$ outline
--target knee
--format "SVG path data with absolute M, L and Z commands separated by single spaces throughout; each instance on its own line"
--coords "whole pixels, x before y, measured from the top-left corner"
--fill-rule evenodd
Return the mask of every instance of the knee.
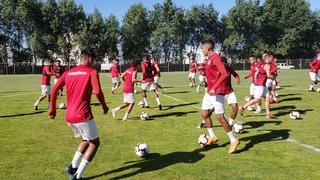
M 202 110 L 201 113 L 202 118 L 204 119 L 208 118 L 209 114 L 208 111 L 204 110 Z

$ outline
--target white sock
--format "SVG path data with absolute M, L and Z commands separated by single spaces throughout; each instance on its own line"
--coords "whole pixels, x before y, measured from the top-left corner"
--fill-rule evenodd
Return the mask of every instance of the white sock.
M 40 102 L 41 101 L 37 100 L 34 105 L 34 106 L 38 106 Z
M 198 84 L 196 91 L 198 94 L 199 92 L 200 84 L 199 86 Z
M 116 87 L 115 85 L 114 90 L 117 90 L 118 86 L 118 84 L 116 84 Z
M 76 173 L 77 178 L 76 176 L 76 178 L 79 179 L 83 176 L 82 175 L 84 172 L 86 168 L 89 164 L 89 161 L 85 160 L 87 159 L 82 159 L 81 163 L 80 164 Z
M 202 120 L 202 123 L 205 124 L 205 120 Z
M 261 109 L 261 106 L 257 105 L 257 107 L 256 111 L 259 111 L 260 113 Z
M 213 130 L 213 128 L 207 128 L 209 135 L 210 138 L 215 136 L 215 134 Z
M 115 90 L 113 86 L 111 90 L 112 91 L 114 91 Z
M 120 107 L 116 107 L 115 109 L 114 107 L 115 112 L 118 112 L 120 109 Z
M 146 96 L 145 98 L 144 96 L 143 101 L 145 106 L 149 106 L 147 100 Z
M 231 143 L 236 141 L 237 140 L 232 131 L 228 132 L 227 134 L 229 138 Z
M 77 168 L 78 166 L 78 164 L 81 158 L 82 158 L 82 154 L 80 152 L 76 151 L 73 158 L 71 163 L 72 167 L 73 168 Z
M 128 119 L 128 117 L 129 113 L 127 112 L 126 112 L 123 118 L 124 119 Z
M 159 97 L 156 98 L 157 105 L 160 105 L 161 104 L 160 101 Z
M 234 121 L 235 120 L 229 117 L 229 121 L 228 122 L 231 127 L 232 125 Z

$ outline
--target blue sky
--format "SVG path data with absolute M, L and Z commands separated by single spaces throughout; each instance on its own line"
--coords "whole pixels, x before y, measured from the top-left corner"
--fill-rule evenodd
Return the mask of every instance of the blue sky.
M 130 5 L 141 2 L 146 8 L 151 9 L 152 9 L 153 5 L 157 3 L 161 3 L 164 1 L 162 0 L 75 0 L 76 4 L 81 4 L 85 7 L 84 8 L 87 13 L 91 13 L 96 8 L 101 12 L 104 17 L 106 17 L 112 14 L 116 16 L 117 16 L 118 20 L 122 20 L 122 18 L 130 6 Z M 188 9 L 193 5 L 206 4 L 210 4 L 208 3 L 212 2 L 217 11 L 221 14 L 226 14 L 231 7 L 235 4 L 235 0 L 173 0 L 174 3 L 179 7 L 183 7 L 184 9 Z M 313 10 L 318 9 L 320 10 L 320 0 L 306 0 L 310 3 L 312 11 Z M 262 4 L 265 0 L 261 0 Z

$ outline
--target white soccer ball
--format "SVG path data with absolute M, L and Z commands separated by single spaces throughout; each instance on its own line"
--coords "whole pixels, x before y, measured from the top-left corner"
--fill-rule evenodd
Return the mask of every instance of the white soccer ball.
M 136 90 L 134 90 L 134 93 L 137 94 L 139 92 Z
M 275 95 L 277 97 L 280 95 L 276 92 Z
M 203 146 L 207 145 L 206 144 L 209 140 L 209 136 L 205 135 L 207 134 L 203 134 L 199 136 L 198 140 L 198 144 L 203 147 Z
M 63 103 L 61 103 L 58 105 L 59 109 L 66 109 L 66 105 Z
M 296 111 L 292 111 L 289 115 L 290 118 L 293 119 L 299 119 L 300 117 L 300 113 Z
M 247 110 L 252 111 L 254 111 L 255 110 L 253 105 L 251 105 L 247 107 Z
M 138 106 L 140 106 L 142 109 L 144 106 L 144 102 L 143 101 L 139 101 Z
M 149 118 L 149 117 L 148 113 L 144 112 L 143 111 L 140 115 L 140 119 L 143 120 L 148 120 Z
M 244 102 L 248 102 L 252 99 L 251 98 L 247 96 L 247 98 L 246 96 L 244 100 L 246 101 Z
M 243 125 L 236 123 L 233 125 L 233 131 L 238 134 L 241 134 L 243 131 L 244 130 Z
M 320 88 L 317 88 L 316 90 L 319 94 L 320 92 Z
M 140 142 L 142 143 L 138 143 L 135 148 L 135 152 L 137 156 L 142 157 L 148 154 L 149 154 L 150 150 L 148 145 L 146 143 Z

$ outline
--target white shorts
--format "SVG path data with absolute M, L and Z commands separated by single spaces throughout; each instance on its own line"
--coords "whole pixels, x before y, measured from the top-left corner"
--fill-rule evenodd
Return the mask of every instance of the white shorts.
M 117 83 L 121 82 L 120 77 L 112 77 L 112 83 Z
M 123 102 L 126 103 L 133 104 L 135 101 L 135 93 L 123 93 Z
M 189 72 L 189 73 L 188 77 L 194 79 L 195 77 L 195 73 Z
M 254 83 L 251 83 L 250 88 L 250 96 L 254 96 L 255 87 Z
M 319 78 L 318 74 L 313 72 L 309 72 L 309 74 L 311 81 L 319 81 Z
M 267 79 L 266 84 L 267 89 L 268 88 L 272 87 L 276 85 L 276 81 L 271 79 Z
M 264 86 L 255 86 L 254 89 L 254 98 L 257 99 L 261 99 L 261 97 L 265 97 L 268 93 L 267 92 L 267 88 Z
M 227 100 L 228 105 L 233 104 L 237 104 L 237 100 L 236 96 L 234 92 L 232 92 L 230 93 L 225 95 L 225 99 Z
M 42 93 L 42 95 L 50 95 L 51 87 L 50 85 L 41 85 Z
M 206 76 L 203 75 L 199 75 L 199 81 L 202 82 L 207 82 Z
M 222 95 L 211 96 L 207 93 L 205 93 L 205 94 L 202 101 L 202 110 L 209 110 L 214 109 L 215 114 L 223 114 L 225 112 L 224 105 L 224 98 L 226 98 Z
M 160 77 L 158 76 L 154 76 L 154 83 L 159 83 L 159 81 Z
M 91 120 L 79 123 L 71 124 L 72 123 L 67 123 L 68 125 L 74 132 L 75 137 L 78 138 L 79 138 L 81 135 L 83 140 L 93 140 L 98 138 L 98 128 L 97 128 L 95 120 Z
M 144 82 L 141 86 L 141 90 L 143 90 L 144 91 L 148 89 L 148 88 L 152 91 L 156 89 L 156 84 L 153 82 Z

